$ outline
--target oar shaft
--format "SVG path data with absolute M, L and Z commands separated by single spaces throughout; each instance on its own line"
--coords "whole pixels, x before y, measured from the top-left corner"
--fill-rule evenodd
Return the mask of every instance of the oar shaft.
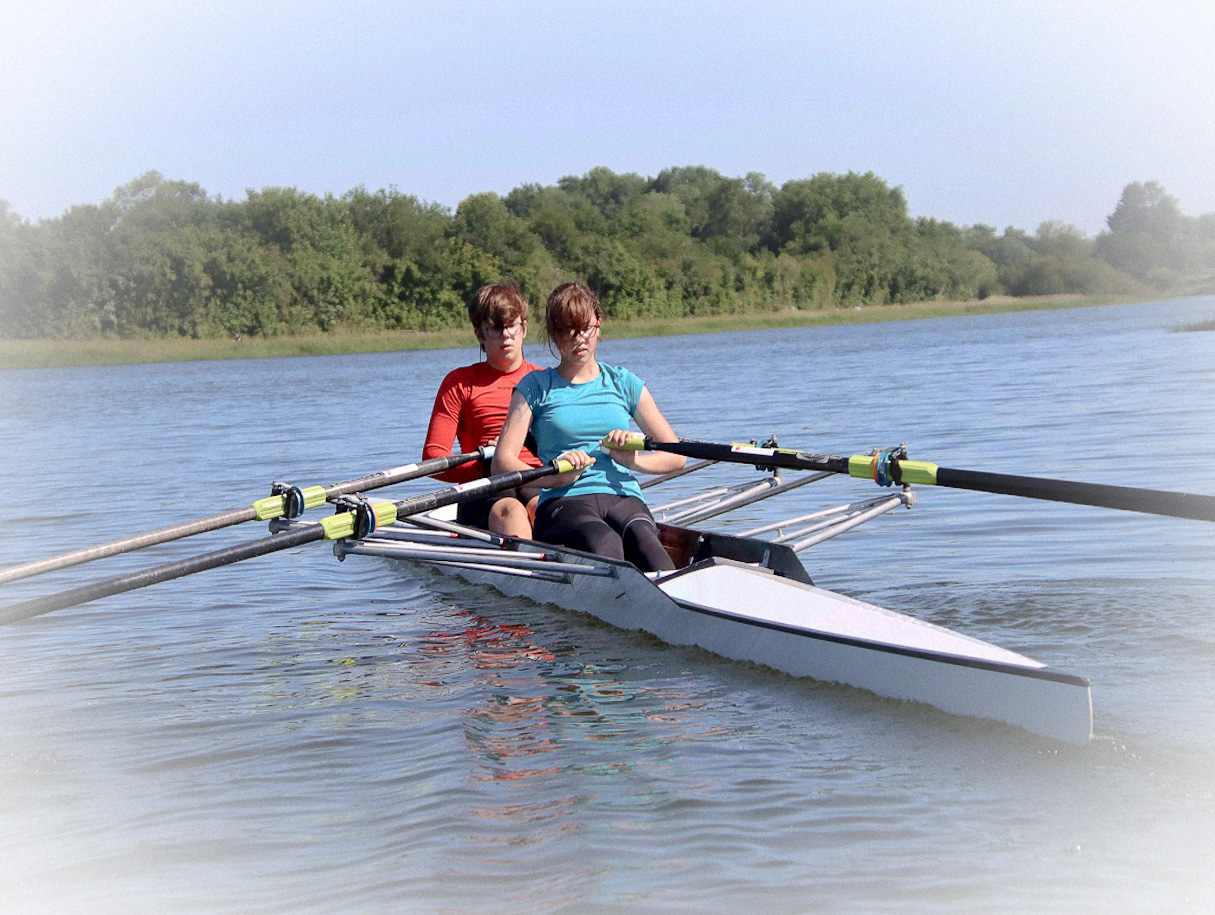
M 249 521 L 256 519 L 256 511 L 251 507 L 245 507 L 139 534 L 42 559 L 11 566 L 0 571 L 0 585 L 21 579 L 124 553 Z
M 269 500 L 261 500 L 252 506 L 227 510 L 207 517 L 194 520 L 37 560 L 11 566 L 0 571 L 1 584 L 144 548 L 258 519 L 266 520 L 277 515 L 259 513 L 259 507 Z M 320 502 L 335 496 L 381 488 L 444 471 L 482 457 L 484 452 L 480 450 L 472 453 L 436 458 L 366 475 L 323 488 Z
M 326 498 L 387 487 L 398 483 L 436 474 L 484 457 L 493 450 L 484 448 L 471 453 L 435 458 L 371 474 L 336 484 L 326 488 Z
M 936 471 L 936 485 L 954 488 L 1137 512 L 1211 522 L 1215 522 L 1215 498 L 1204 495 L 1032 477 L 938 467 Z
M 819 471 L 849 474 L 849 459 L 825 455 L 811 454 L 794 450 L 742 444 L 724 444 L 682 440 L 674 442 L 657 442 L 650 438 L 639 436 L 626 447 L 632 450 L 652 450 L 677 454 L 700 460 L 747 464 L 759 467 Z
M 0 608 L 0 626 L 43 614 L 156 584 L 322 539 L 325 535 L 323 528 L 318 524 L 295 527 L 285 532 L 218 550 L 198 556 L 115 577 L 54 594 Z
M 352 536 L 354 514 L 341 511 L 318 522 L 293 526 L 282 532 L 194 557 L 115 577 L 58 593 L 0 608 L 0 625 L 130 591 L 311 542 L 327 539 L 334 540 Z M 376 515 L 387 522 L 518 486 L 572 469 L 569 463 L 555 461 L 541 467 L 509 472 L 450 487 L 439 491 L 399 502 L 385 502 L 375 506 Z
M 703 460 L 693 464 L 688 465 L 681 469 L 673 471 L 643 481 L 638 485 L 643 490 L 689 474 L 713 465 L 717 461 Z
M 397 518 L 418 514 L 501 491 L 522 486 L 534 481 L 572 469 L 568 463 L 554 461 L 540 467 L 502 473 L 395 503 Z

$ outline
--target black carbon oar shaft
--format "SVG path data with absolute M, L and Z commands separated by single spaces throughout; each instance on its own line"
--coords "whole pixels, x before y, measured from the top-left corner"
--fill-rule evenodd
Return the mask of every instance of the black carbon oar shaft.
M 324 539 L 325 532 L 320 523 L 296 528 L 256 540 L 228 547 L 188 559 L 169 563 L 23 602 L 0 609 L 0 626 L 43 614 L 156 584 L 311 542 Z
M 206 517 L 41 559 L 15 565 L 0 570 L 0 584 L 6 583 L 115 555 L 258 519 L 259 515 L 256 504 L 228 510 Z M 322 490 L 325 498 L 379 488 L 444 471 L 482 457 L 482 451 L 443 457 L 382 471 L 332 485 Z
M 631 447 L 637 450 L 652 450 L 673 453 L 700 460 L 747 464 L 759 467 L 801 470 L 825 471 L 845 474 L 849 474 L 849 458 L 812 454 L 790 449 L 740 444 L 724 444 L 687 440 L 672 442 L 657 442 L 650 438 L 638 436 L 636 441 Z
M 394 503 L 397 519 L 466 501 L 507 489 L 520 487 L 536 480 L 572 469 L 571 465 L 558 463 L 554 461 L 542 466 L 518 471 L 509 471 L 468 483 Z
M 1215 522 L 1215 497 L 1187 493 L 1013 475 L 938 467 L 936 471 L 936 485 L 954 488 L 1137 512 L 1211 522 Z

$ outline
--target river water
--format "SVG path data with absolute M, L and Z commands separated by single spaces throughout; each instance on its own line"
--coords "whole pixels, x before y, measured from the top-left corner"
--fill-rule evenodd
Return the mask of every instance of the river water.
M 918 504 L 802 554 L 817 583 L 974 635 L 1092 680 L 1096 738 L 1086 748 L 1061 747 L 1018 732 L 714 657 L 380 560 L 354 557 L 341 564 L 316 544 L 8 626 L 0 634 L 0 911 L 77 913 L 548 912 L 892 912 L 1208 912 L 1215 896 L 1215 525 L 923 487 Z M 640 373 L 681 436 L 728 441 L 775 435 L 787 446 L 843 454 L 906 441 L 912 456 L 946 466 L 1215 493 L 1215 333 L 1178 328 L 1215 317 L 1215 296 L 1164 303 L 855 326 L 616 341 L 607 334 L 599 355 Z M 441 376 L 476 354 L 456 351 L 0 372 L 0 546 L 7 564 L 249 504 L 275 480 L 328 484 L 415 459 Z M 262 535 L 254 523 L 0 588 L 1 604 Z M 743 511 L 727 531 L 871 494 L 863 483 L 835 478 Z M 695 475 L 666 485 L 674 499 L 696 488 Z M 435 486 L 417 482 L 388 491 L 398 497 Z M 529 357 L 552 365 L 542 345 L 531 344 Z M 739 467 L 703 482 L 751 475 Z

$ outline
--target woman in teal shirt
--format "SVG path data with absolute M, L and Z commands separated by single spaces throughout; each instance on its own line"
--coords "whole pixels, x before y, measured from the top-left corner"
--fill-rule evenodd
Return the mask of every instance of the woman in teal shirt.
M 526 468 L 518 456 L 529 429 L 535 439 L 537 456 L 544 462 L 557 458 L 569 461 L 575 469 L 548 479 L 537 508 L 534 529 L 539 540 L 632 562 L 644 571 L 668 570 L 674 567 L 658 537 L 657 528 L 630 470 L 659 474 L 683 468 L 684 457 L 657 452 L 605 451 L 600 442 L 622 444 L 630 437 L 629 424 L 634 419 L 644 433 L 661 442 L 677 439 L 641 379 L 626 369 L 597 362 L 595 357 L 603 314 L 598 298 L 584 285 L 569 282 L 556 288 L 549 296 L 546 309 L 546 331 L 560 354 L 559 366 L 527 374 L 515 388 L 493 460 L 494 473 Z

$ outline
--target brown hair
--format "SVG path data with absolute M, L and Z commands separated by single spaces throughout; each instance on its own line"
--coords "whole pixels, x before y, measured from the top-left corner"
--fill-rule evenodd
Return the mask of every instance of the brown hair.
M 487 324 L 499 330 L 512 324 L 516 321 L 526 321 L 529 305 L 519 288 L 512 283 L 497 283 L 481 287 L 468 302 L 467 307 L 469 319 L 475 329 Z
M 559 334 L 566 331 L 583 331 L 597 322 L 602 323 L 604 316 L 599 300 L 593 291 L 583 284 L 575 283 L 565 283 L 555 288 L 549 295 L 546 305 L 545 325 L 546 333 L 550 341 L 556 339 Z

